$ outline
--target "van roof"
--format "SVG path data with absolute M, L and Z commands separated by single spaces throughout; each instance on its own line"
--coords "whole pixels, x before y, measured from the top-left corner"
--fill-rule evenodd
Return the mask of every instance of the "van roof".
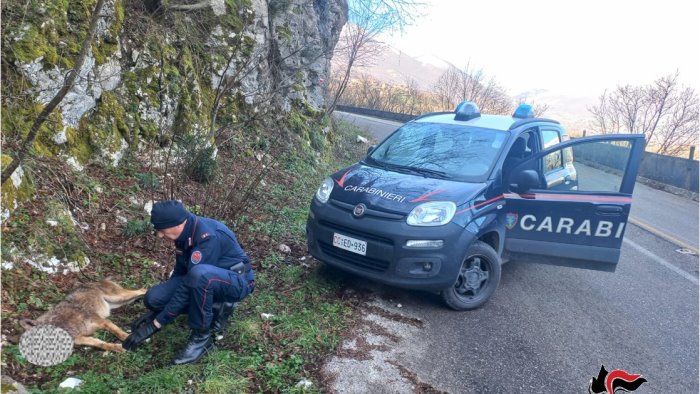
M 504 131 L 512 130 L 527 123 L 542 122 L 560 124 L 557 121 L 543 118 L 525 118 L 525 119 L 502 115 L 490 115 L 484 114 L 469 120 L 463 121 L 455 120 L 455 112 L 449 112 L 447 113 L 427 114 L 414 120 L 414 122 L 421 123 L 438 123 L 460 125 L 490 129 Z

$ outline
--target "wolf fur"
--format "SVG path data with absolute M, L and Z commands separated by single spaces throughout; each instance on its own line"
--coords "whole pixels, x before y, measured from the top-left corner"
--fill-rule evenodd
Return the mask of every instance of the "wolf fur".
M 45 313 L 35 320 L 22 319 L 19 324 L 26 330 L 30 330 L 33 326 L 49 324 L 64 329 L 73 339 L 75 344 L 95 347 L 105 350 L 109 350 L 117 352 L 124 352 L 121 343 L 108 343 L 91 336 L 99 329 L 103 329 L 112 333 L 122 342 L 129 335 L 108 319 L 112 310 L 133 302 L 146 293 L 147 289 L 128 290 L 109 280 L 104 281 L 81 284 L 61 302 L 52 309 Z

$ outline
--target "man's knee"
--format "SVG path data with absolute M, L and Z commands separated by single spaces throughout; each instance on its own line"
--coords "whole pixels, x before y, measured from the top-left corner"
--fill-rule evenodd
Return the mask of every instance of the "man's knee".
M 216 276 L 217 267 L 211 265 L 203 264 L 199 264 L 190 269 L 187 274 L 185 280 L 186 285 L 190 287 L 197 287 L 207 283 L 206 282 L 211 278 Z
M 144 304 L 149 310 L 158 311 L 162 310 L 167 302 L 167 300 L 164 300 L 162 296 L 158 291 L 152 288 L 147 291 L 144 297 Z

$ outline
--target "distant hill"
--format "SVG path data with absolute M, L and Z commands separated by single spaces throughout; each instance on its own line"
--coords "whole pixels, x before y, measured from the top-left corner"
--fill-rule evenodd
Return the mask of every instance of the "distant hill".
M 354 71 L 355 75 L 362 73 L 368 74 L 379 80 L 396 84 L 404 84 L 409 80 L 414 80 L 422 90 L 430 91 L 438 79 L 448 67 L 448 63 L 436 58 L 420 57 L 413 57 L 391 46 L 387 46 L 387 48 L 372 66 L 359 68 Z
M 372 66 L 357 68 L 354 72 L 355 77 L 361 73 L 368 74 L 381 81 L 394 84 L 404 84 L 410 80 L 415 81 L 421 90 L 430 91 L 439 78 L 449 66 L 448 62 L 433 56 L 412 56 L 394 47 L 387 46 L 387 48 Z M 526 97 L 528 102 L 535 102 L 541 104 L 546 104 L 550 107 L 543 116 L 560 121 L 564 126 L 574 134 L 582 129 L 590 129 L 590 122 L 591 118 L 587 108 L 597 103 L 597 97 L 573 97 L 561 95 L 545 90 L 534 90 L 521 92 L 510 92 L 516 102 L 520 97 Z M 493 76 L 498 80 L 498 75 Z

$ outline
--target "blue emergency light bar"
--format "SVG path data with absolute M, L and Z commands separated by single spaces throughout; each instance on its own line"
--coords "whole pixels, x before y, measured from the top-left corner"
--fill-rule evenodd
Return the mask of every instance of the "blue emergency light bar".
M 478 107 L 475 103 L 468 101 L 463 101 L 459 104 L 458 104 L 455 110 L 455 114 L 454 120 L 459 121 L 467 121 L 481 116 Z
M 531 105 L 527 104 L 520 104 L 515 111 L 512 116 L 512 117 L 521 119 L 532 118 L 534 117 L 534 113 Z

